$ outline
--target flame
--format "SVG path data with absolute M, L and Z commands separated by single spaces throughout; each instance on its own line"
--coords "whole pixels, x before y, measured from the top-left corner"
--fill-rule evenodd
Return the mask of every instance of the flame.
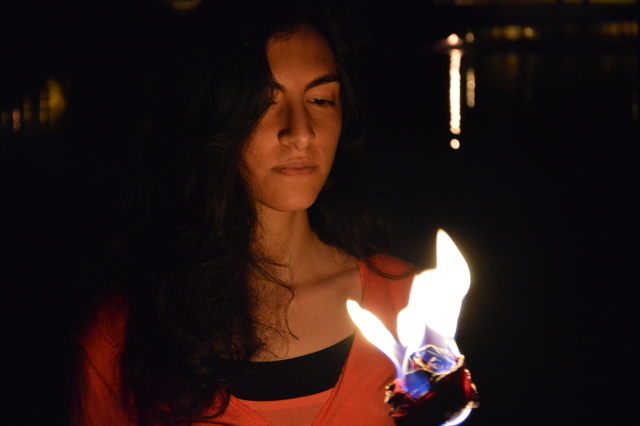
M 449 350 L 457 357 L 461 356 L 454 339 L 462 301 L 470 288 L 470 271 L 464 258 L 450 237 L 440 229 L 437 234 L 437 268 L 423 272 L 414 279 L 407 307 L 400 312 L 397 318 L 399 343 L 377 318 L 371 313 L 361 308 L 356 302 L 351 300 L 346 303 L 350 315 L 365 337 L 390 358 L 396 368 L 398 378 L 402 377 L 403 367 L 408 356 L 427 343 Z
M 406 308 L 399 312 L 397 319 L 398 336 L 401 343 L 407 350 L 410 353 L 414 352 L 423 345 L 425 336 L 428 331 L 426 329 L 426 325 L 415 311 Z
M 414 279 L 409 302 L 407 309 L 414 311 L 414 315 L 419 316 L 426 325 L 445 339 L 453 339 L 455 336 L 461 304 L 470 287 L 470 272 L 465 260 L 450 237 L 444 231 L 439 230 L 437 236 L 437 269 L 424 271 Z
M 470 414 L 472 409 L 473 408 L 465 408 L 458 414 L 453 418 L 444 423 L 446 424 L 444 425 L 450 426 L 454 426 L 460 424 L 466 420 Z
M 404 349 L 398 343 L 393 336 L 385 327 L 379 319 L 375 315 L 359 306 L 358 303 L 352 300 L 347 300 L 347 307 L 349 314 L 354 322 L 358 327 L 366 338 L 384 353 L 393 362 L 396 369 L 397 378 L 402 376 L 401 364 L 404 354 Z

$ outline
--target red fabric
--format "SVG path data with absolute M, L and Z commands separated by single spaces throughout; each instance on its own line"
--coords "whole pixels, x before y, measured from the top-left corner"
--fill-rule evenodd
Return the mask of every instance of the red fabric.
M 120 298 L 115 298 L 99 308 L 93 321 L 87 328 L 80 341 L 82 354 L 79 367 L 77 401 L 78 406 L 73 415 L 73 424 L 79 426 L 100 426 L 115 425 L 122 426 L 133 425 L 137 423 L 134 418 L 133 411 L 124 409 L 124 403 L 119 365 L 120 355 L 124 346 L 127 309 L 124 301 Z
M 82 361 L 80 379 L 84 385 L 80 398 L 82 413 L 76 415 L 75 424 L 79 426 L 135 425 L 135 415 L 128 415 L 124 408 L 119 370 L 119 358 L 125 338 L 126 308 L 121 299 L 116 299 L 99 311 L 94 322 L 80 341 L 86 355 Z M 389 408 L 384 402 L 385 388 L 395 377 L 395 370 L 391 361 L 363 337 L 358 331 L 341 376 L 312 425 L 362 425 L 373 426 L 394 425 L 393 420 L 388 416 Z M 375 314 L 395 336 L 397 313 L 406 306 L 413 277 L 397 280 L 383 278 L 367 267 L 364 262 L 359 262 L 363 293 L 361 306 Z M 223 415 L 215 419 L 213 424 L 233 426 L 262 425 L 267 426 L 272 424 L 232 396 L 228 407 Z M 411 270 L 407 265 L 394 258 L 376 255 L 373 262 L 376 267 L 388 274 L 401 275 Z

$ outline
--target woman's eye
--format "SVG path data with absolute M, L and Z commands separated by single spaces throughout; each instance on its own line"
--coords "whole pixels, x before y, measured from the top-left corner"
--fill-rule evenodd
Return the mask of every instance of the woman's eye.
M 335 106 L 335 102 L 334 101 L 326 100 L 327 99 L 313 98 L 315 99 L 311 99 L 310 102 L 319 106 Z

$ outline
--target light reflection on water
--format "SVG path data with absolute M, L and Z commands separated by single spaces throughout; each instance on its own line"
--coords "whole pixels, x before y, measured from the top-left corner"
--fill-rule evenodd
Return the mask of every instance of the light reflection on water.
M 466 98 L 466 103 L 468 108 L 473 108 L 475 105 L 475 89 L 476 85 L 475 78 L 475 71 L 473 67 L 469 67 L 465 74 L 466 86 L 466 90 L 465 94 Z
M 616 188 L 601 196 L 608 198 L 623 193 L 626 182 L 621 175 L 630 169 L 628 162 L 633 156 L 638 135 L 638 111 L 637 51 L 630 47 L 557 46 L 542 48 L 523 44 L 500 48 L 455 48 L 427 52 L 411 60 L 417 78 L 400 76 L 410 88 L 395 85 L 389 97 L 404 106 L 403 114 L 386 110 L 385 121 L 377 119 L 374 133 L 386 184 L 392 194 L 391 204 L 402 213 L 393 212 L 400 240 L 399 254 L 417 263 L 424 262 L 424 235 L 431 235 L 438 226 L 469 227 L 474 223 L 494 227 L 519 226 L 534 214 L 539 225 L 554 218 L 554 211 L 563 211 L 564 217 L 576 207 L 564 205 L 573 199 L 586 206 L 594 188 Z M 402 62 L 386 72 L 398 79 L 398 69 L 412 69 Z M 588 219 L 577 219 L 570 227 L 575 227 Z
M 586 64 L 573 52 L 564 52 L 551 64 L 539 64 L 546 56 L 544 52 L 519 51 L 513 48 L 503 52 L 486 52 L 474 50 L 473 45 L 475 38 L 473 31 L 468 31 L 464 39 L 454 33 L 435 45 L 448 46 L 449 64 L 449 130 L 453 137 L 448 145 L 457 150 L 460 146 L 459 137 L 462 131 L 462 114 L 461 103 L 464 98 L 468 110 L 476 106 L 476 77 L 473 63 L 477 60 L 484 61 L 483 67 L 488 77 L 487 82 L 493 86 L 495 91 L 522 91 L 517 95 L 522 95 L 527 101 L 531 101 L 534 95 L 533 85 L 544 77 L 543 73 L 550 68 L 552 73 L 561 73 L 571 80 L 576 75 L 584 75 L 615 74 L 626 69 L 633 76 L 637 68 L 637 55 L 625 55 L 615 51 L 594 52 L 593 60 Z M 527 26 L 510 25 L 502 27 L 492 27 L 484 32 L 484 39 L 498 40 L 503 39 L 512 41 L 538 39 L 537 31 Z M 608 22 L 595 26 L 593 31 L 602 36 L 637 37 L 638 29 L 637 22 L 625 21 L 621 22 Z M 637 100 L 638 84 L 630 83 L 631 97 L 629 112 L 632 120 L 637 121 L 638 111 Z M 464 69 L 461 60 L 468 49 L 471 48 L 471 58 L 465 58 Z M 462 46 L 466 42 L 467 50 Z M 590 86 L 583 89 L 589 90 Z
M 591 113 L 604 120 L 613 119 L 608 115 L 615 114 L 620 121 L 638 122 L 638 84 L 637 80 L 638 56 L 633 52 L 592 51 L 580 52 L 541 52 L 519 51 L 497 52 L 472 52 L 463 54 L 464 50 L 452 49 L 449 53 L 449 131 L 456 136 L 463 134 L 463 120 L 478 104 L 485 112 L 495 107 L 500 97 L 512 104 L 515 100 L 534 109 L 522 113 L 536 114 L 542 120 L 562 103 L 566 105 L 565 113 L 568 125 L 573 115 L 582 109 L 587 118 Z M 608 105 L 605 112 L 598 106 L 604 104 Z M 552 85 L 560 90 L 550 92 Z M 590 92 L 597 92 L 598 96 L 589 96 Z M 476 66 L 481 77 L 476 78 Z M 583 97 L 586 103 L 576 102 Z M 477 99 L 477 92 L 483 94 Z M 589 123 L 581 123 L 584 127 Z
M 449 99 L 450 121 L 450 132 L 454 135 L 460 135 L 461 131 L 461 75 L 460 71 L 462 55 L 461 51 L 457 49 L 452 49 L 449 53 L 450 58 L 449 73 Z

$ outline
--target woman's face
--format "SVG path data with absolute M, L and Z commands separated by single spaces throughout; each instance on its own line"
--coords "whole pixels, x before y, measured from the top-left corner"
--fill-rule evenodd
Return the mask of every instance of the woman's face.
M 244 165 L 254 198 L 259 205 L 278 211 L 295 211 L 307 209 L 313 204 L 324 184 L 330 171 L 340 135 L 342 122 L 340 95 L 340 86 L 334 56 L 326 40 L 312 28 L 303 26 L 294 33 L 271 38 L 267 43 L 266 54 L 276 88 L 272 104 L 259 122 L 249 139 L 244 154 Z

